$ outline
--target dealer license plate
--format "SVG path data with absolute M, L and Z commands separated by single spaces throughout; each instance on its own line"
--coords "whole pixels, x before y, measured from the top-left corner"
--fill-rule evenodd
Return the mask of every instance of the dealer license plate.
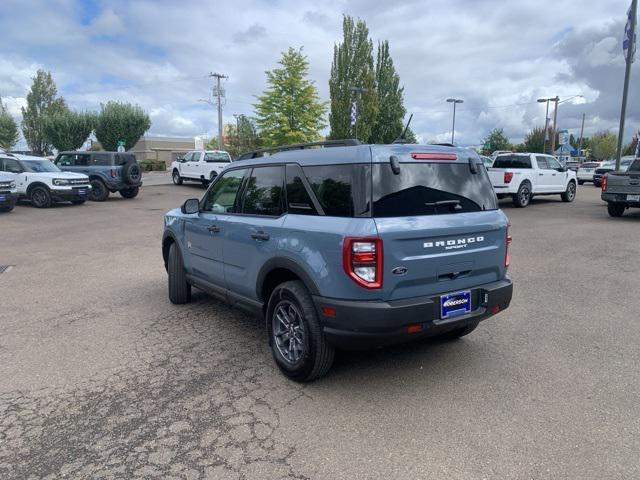
M 640 195 L 627 195 L 627 201 L 640 202 Z
M 471 290 L 466 290 L 447 294 L 440 296 L 441 319 L 445 319 L 471 312 Z

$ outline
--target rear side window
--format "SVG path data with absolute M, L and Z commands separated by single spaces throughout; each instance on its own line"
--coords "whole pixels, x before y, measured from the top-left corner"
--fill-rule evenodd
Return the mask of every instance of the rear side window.
M 497 209 L 496 197 L 485 169 L 478 169 L 476 173 L 472 173 L 467 163 L 401 163 L 399 175 L 394 174 L 388 163 L 373 165 L 373 217 L 399 217 L 474 212 Z
M 116 154 L 115 157 L 115 165 L 124 165 L 127 163 L 136 161 L 135 156 L 136 155 L 130 154 Z
M 111 154 L 99 153 L 95 153 L 97 154 L 92 154 L 92 159 L 91 163 L 94 165 L 103 166 L 111 166 L 112 162 L 112 158 Z
M 501 155 L 497 157 L 492 166 L 494 168 L 519 168 L 532 169 L 530 156 L 521 155 Z
M 295 164 L 288 164 L 286 167 L 286 193 L 288 212 L 293 214 L 308 215 L 319 215 L 303 180 L 304 175 L 300 166 Z
M 283 208 L 284 166 L 270 166 L 266 167 L 258 167 L 253 169 L 248 179 L 244 191 L 241 212 L 245 214 L 272 216 L 278 216 L 282 214 Z
M 367 164 L 341 164 L 333 165 L 303 167 L 304 173 L 319 203 L 327 216 L 346 217 L 371 217 L 370 201 L 371 183 L 370 177 L 371 167 Z

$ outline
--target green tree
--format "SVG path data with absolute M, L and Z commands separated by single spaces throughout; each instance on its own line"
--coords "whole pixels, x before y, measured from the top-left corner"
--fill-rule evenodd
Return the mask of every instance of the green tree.
M 51 73 L 43 70 L 38 70 L 33 80 L 31 88 L 27 96 L 27 108 L 22 107 L 22 132 L 29 147 L 34 153 L 43 154 L 50 151 L 51 146 L 47 141 L 44 131 L 43 120 L 46 116 L 61 112 L 67 108 L 63 98 L 57 97 L 57 88 L 53 80 Z
M 617 149 L 617 136 L 608 131 L 600 131 L 593 135 L 590 140 L 590 149 L 591 157 L 600 161 L 614 159 Z
M 329 119 L 330 127 L 330 138 L 335 139 L 350 138 L 369 139 L 378 114 L 378 95 L 376 91 L 376 86 L 373 56 L 373 46 L 369 36 L 369 31 L 364 21 L 354 22 L 351 16 L 343 16 L 343 42 L 335 46 L 329 84 L 331 104 Z M 351 114 L 353 101 L 357 106 L 357 122 L 355 126 L 351 126 Z M 362 93 L 353 92 L 351 88 L 363 88 L 367 90 Z
M 504 133 L 502 129 L 498 129 L 496 128 L 489 133 L 483 140 L 483 149 L 491 153 L 497 150 L 509 150 L 512 148 L 511 144 L 509 140 Z
M 97 139 L 104 147 L 108 151 L 116 151 L 118 146 L 118 141 L 123 139 L 125 150 L 131 149 L 150 127 L 151 123 L 149 117 L 140 106 L 119 102 L 111 101 L 101 105 L 101 110 L 97 118 L 95 133 Z
M 622 155 L 625 156 L 635 155 L 639 139 L 637 134 L 635 134 L 632 138 L 631 142 L 624 147 Z
M 387 144 L 391 143 L 401 135 L 404 129 L 403 120 L 406 114 L 406 110 L 404 106 L 404 88 L 400 86 L 400 79 L 396 71 L 390 54 L 388 41 L 378 43 L 377 57 L 375 70 L 376 88 L 378 107 L 378 112 L 368 142 Z M 406 136 L 415 139 L 414 133 L 407 130 Z
M 43 124 L 44 134 L 47 142 L 59 151 L 76 150 L 81 147 L 95 128 L 97 121 L 97 115 L 92 112 L 74 112 L 67 110 L 48 115 L 43 118 Z
M 245 115 L 240 115 L 237 119 L 236 125 L 233 125 L 233 135 L 229 136 L 231 141 L 229 146 L 228 151 L 233 158 L 236 158 L 243 153 L 260 148 L 261 143 L 256 123 L 254 119 Z
M 0 101 L 0 149 L 9 150 L 16 144 L 19 139 L 18 125 L 6 109 L 1 100 Z
M 523 150 L 521 150 L 525 152 L 538 153 L 543 153 L 545 134 L 544 127 L 534 127 L 525 137 L 523 143 Z
M 302 50 L 290 47 L 282 56 L 279 62 L 280 67 L 266 72 L 268 86 L 261 96 L 257 97 L 258 103 L 254 105 L 256 112 L 257 124 L 260 130 L 260 134 L 265 146 L 276 146 L 318 140 L 320 136 L 320 130 L 325 127 L 324 118 L 326 111 L 326 104 L 320 101 L 314 82 L 308 79 L 308 61 Z

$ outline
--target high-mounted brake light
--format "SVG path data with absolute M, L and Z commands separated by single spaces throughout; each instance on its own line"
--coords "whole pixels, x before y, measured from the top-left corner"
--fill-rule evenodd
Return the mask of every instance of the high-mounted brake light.
M 506 184 L 510 183 L 513 178 L 514 175 L 513 172 L 504 172 L 504 183 Z
M 606 174 L 602 177 L 601 184 L 601 190 L 602 192 L 606 192 L 607 186 L 607 176 Z
M 458 159 L 457 154 L 453 153 L 428 153 L 412 152 L 411 157 L 415 160 L 423 160 L 446 161 L 454 161 Z
M 363 238 L 345 237 L 343 245 L 343 266 L 345 273 L 359 285 L 369 289 L 377 289 L 382 287 L 383 263 L 383 257 L 382 240 L 376 237 L 370 238 Z
M 505 261 L 505 268 L 508 268 L 510 264 L 510 246 L 512 242 L 511 228 L 511 224 L 509 223 L 507 224 L 506 233 L 506 240 Z

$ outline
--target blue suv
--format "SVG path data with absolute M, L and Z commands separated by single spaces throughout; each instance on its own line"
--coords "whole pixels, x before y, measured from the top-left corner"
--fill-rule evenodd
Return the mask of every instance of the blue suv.
M 347 140 L 322 142 L 252 152 L 242 156 L 219 175 L 201 199 L 190 199 L 166 214 L 162 248 L 168 276 L 169 301 L 178 304 L 190 302 L 192 286 L 264 317 L 273 357 L 284 374 L 295 381 L 308 381 L 324 376 L 332 364 L 335 349 L 375 347 L 427 336 L 460 337 L 473 331 L 481 321 L 509 307 L 513 287 L 508 275 L 510 234 L 508 219 L 500 209 L 483 163 L 474 151 L 456 147 L 411 144 L 365 145 Z

